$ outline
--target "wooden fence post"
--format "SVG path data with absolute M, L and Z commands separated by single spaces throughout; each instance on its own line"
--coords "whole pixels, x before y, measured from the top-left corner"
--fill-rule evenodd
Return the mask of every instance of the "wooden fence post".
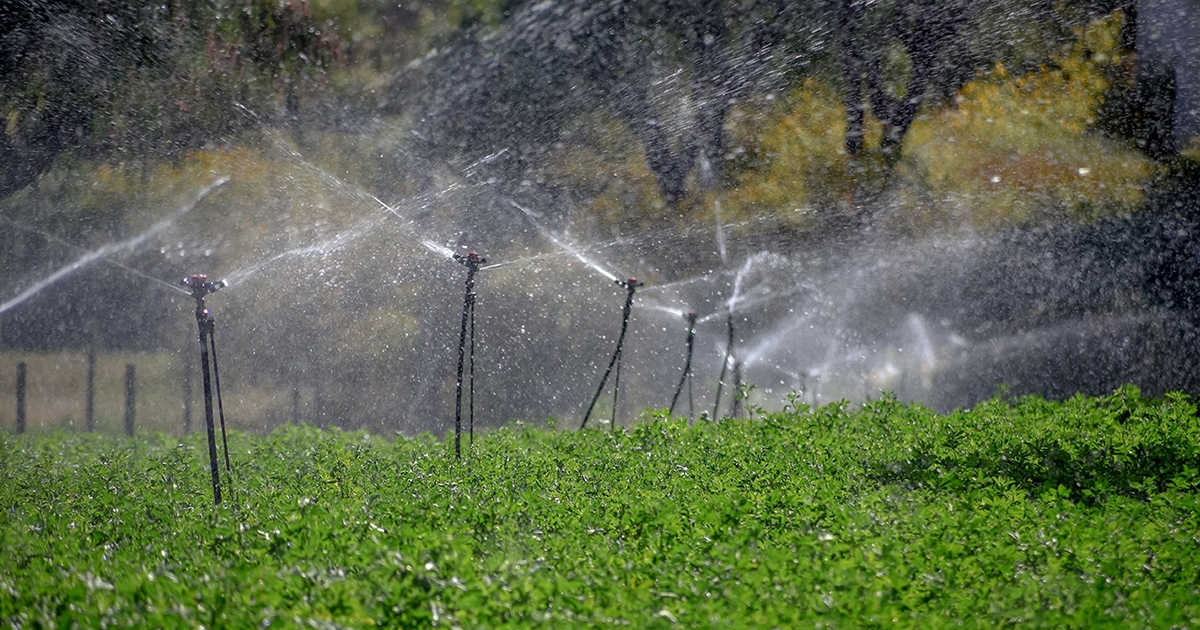
M 126 434 L 130 436 L 134 436 L 135 408 L 136 402 L 135 389 L 136 373 L 134 364 L 127 364 L 125 372 L 125 414 L 124 421 Z
M 93 333 L 88 347 L 87 360 L 87 371 L 86 394 L 85 421 L 87 432 L 95 432 L 95 381 L 97 336 Z
M 191 431 L 193 391 L 192 374 L 195 372 L 192 354 L 189 347 L 184 351 L 183 370 L 183 433 L 188 435 Z
M 16 397 L 17 408 L 16 409 L 16 432 L 19 434 L 24 433 L 26 429 L 26 380 L 27 366 L 25 362 L 19 362 L 17 366 Z

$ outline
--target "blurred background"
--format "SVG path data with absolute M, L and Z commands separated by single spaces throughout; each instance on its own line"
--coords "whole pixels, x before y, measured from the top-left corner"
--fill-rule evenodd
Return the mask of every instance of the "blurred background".
M 258 431 L 295 421 L 408 434 L 452 428 L 465 270 L 449 254 L 477 250 L 489 260 L 476 278 L 475 423 L 480 430 L 518 419 L 576 427 L 615 349 L 625 293 L 612 279 L 641 279 L 622 352 L 618 423 L 670 404 L 686 363 L 687 312 L 698 313 L 691 391 L 675 413 L 722 415 L 779 407 L 790 392 L 813 404 L 878 397 L 885 391 L 947 411 L 999 393 L 1062 397 L 1134 383 L 1151 392 L 1200 390 L 1197 303 L 1200 290 L 1200 10 L 1189 0 L 976 3 L 963 0 L 557 0 L 316 0 L 6 1 L 0 6 L 0 370 L 0 427 L 14 427 L 16 364 L 26 363 L 29 428 L 83 427 L 88 352 L 96 356 L 97 429 L 122 430 L 124 364 L 138 365 L 138 427 L 179 433 L 198 393 L 195 305 L 179 281 L 194 272 L 231 284 L 206 300 L 215 318 L 226 409 L 232 427 Z M 596 408 L 602 427 L 612 415 L 612 382 Z

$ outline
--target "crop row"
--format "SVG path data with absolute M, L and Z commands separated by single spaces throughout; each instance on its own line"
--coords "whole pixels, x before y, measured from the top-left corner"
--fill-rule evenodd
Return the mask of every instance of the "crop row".
M 61 433 L 1 437 L 0 621 L 16 627 L 316 625 L 322 627 L 504 627 L 629 625 L 635 627 L 835 627 L 983 625 L 1173 627 L 1200 623 L 1200 425 L 1194 404 L 1181 394 L 1150 401 L 1128 387 L 1108 397 L 988 402 L 947 416 L 885 398 L 855 410 L 837 404 L 811 409 L 800 404 L 752 419 L 692 424 L 654 412 L 628 431 L 558 431 L 519 424 L 483 435 L 456 462 L 451 445 L 427 435 L 408 440 L 290 426 L 266 436 L 232 433 L 233 501 L 212 507 L 203 436 L 138 438 Z

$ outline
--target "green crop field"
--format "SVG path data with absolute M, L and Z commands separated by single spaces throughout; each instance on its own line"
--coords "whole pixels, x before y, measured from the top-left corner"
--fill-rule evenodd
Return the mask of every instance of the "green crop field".
M 681 627 L 1189 627 L 1200 625 L 1200 425 L 1195 404 L 1180 394 L 1150 401 L 1130 387 L 1103 398 L 994 400 L 945 416 L 887 398 L 854 410 L 839 404 L 810 409 L 794 401 L 785 411 L 737 421 L 688 423 L 653 413 L 628 431 L 560 431 L 520 424 L 482 436 L 455 461 L 452 443 L 285 426 L 265 436 L 237 432 L 229 437 L 235 475 L 221 507 L 213 507 L 204 438 L 50 432 L 0 436 L 0 623 L 15 628 L 118 627 Z

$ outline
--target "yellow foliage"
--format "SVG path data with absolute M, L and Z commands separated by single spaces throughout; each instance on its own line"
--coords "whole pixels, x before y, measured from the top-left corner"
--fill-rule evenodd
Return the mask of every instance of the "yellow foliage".
M 624 229 L 635 229 L 658 225 L 667 217 L 668 209 L 660 197 L 655 176 L 646 164 L 643 148 L 624 125 L 601 111 L 575 121 L 570 132 L 585 136 L 587 141 L 559 143 L 543 169 L 537 170 L 536 175 L 549 181 L 560 182 L 592 198 L 586 213 L 602 228 L 618 226 Z
M 743 170 L 735 175 L 736 185 L 718 196 L 727 219 L 733 221 L 773 213 L 786 224 L 801 227 L 807 224 L 814 206 L 824 209 L 850 204 L 857 180 L 878 168 L 878 162 L 870 158 L 855 164 L 845 152 L 844 143 L 846 124 L 840 97 L 834 88 L 813 79 L 808 79 L 784 99 L 779 107 L 763 116 L 752 116 L 743 111 L 735 111 L 732 116 L 730 144 L 745 147 L 751 155 L 751 162 L 762 165 Z M 882 136 L 882 127 L 875 119 L 867 119 L 865 133 L 866 146 L 878 146 Z
M 1124 62 L 1118 39 L 1124 16 L 1116 13 L 1096 21 L 1080 32 L 1077 42 L 1055 65 L 1013 79 L 1000 64 L 988 75 L 967 84 L 958 94 L 955 106 L 915 122 L 906 140 L 905 153 L 913 160 L 935 199 L 953 202 L 959 219 L 978 224 L 1035 220 L 1048 210 L 1073 218 L 1092 218 L 1101 213 L 1131 211 L 1141 201 L 1144 182 L 1153 174 L 1152 162 L 1141 153 L 1090 132 L 1108 86 L 1104 67 Z
M 1183 149 L 1180 153 L 1183 158 L 1188 159 L 1195 162 L 1200 163 L 1200 136 L 1193 138 L 1186 148 Z
M 1111 77 L 1127 70 L 1132 58 L 1120 48 L 1120 31 L 1125 17 L 1118 11 L 1080 30 L 1075 44 L 1052 65 L 1024 75 L 1014 75 L 1001 64 L 961 89 L 953 105 L 918 117 L 906 136 L 902 159 L 893 173 L 886 169 L 878 152 L 883 128 L 868 112 L 865 124 L 866 155 L 854 161 L 845 153 L 845 111 L 837 89 L 810 78 L 774 106 L 754 113 L 737 109 L 730 115 L 730 145 L 744 147 L 748 155 L 731 188 L 714 196 L 728 221 L 771 214 L 786 224 L 802 229 L 818 213 L 851 211 L 861 193 L 890 181 L 896 194 L 891 198 L 907 222 L 965 222 L 979 226 L 1036 220 L 1050 212 L 1057 218 L 1089 219 L 1107 213 L 1132 211 L 1140 202 L 1144 185 L 1154 173 L 1153 162 L 1139 152 L 1092 132 Z

